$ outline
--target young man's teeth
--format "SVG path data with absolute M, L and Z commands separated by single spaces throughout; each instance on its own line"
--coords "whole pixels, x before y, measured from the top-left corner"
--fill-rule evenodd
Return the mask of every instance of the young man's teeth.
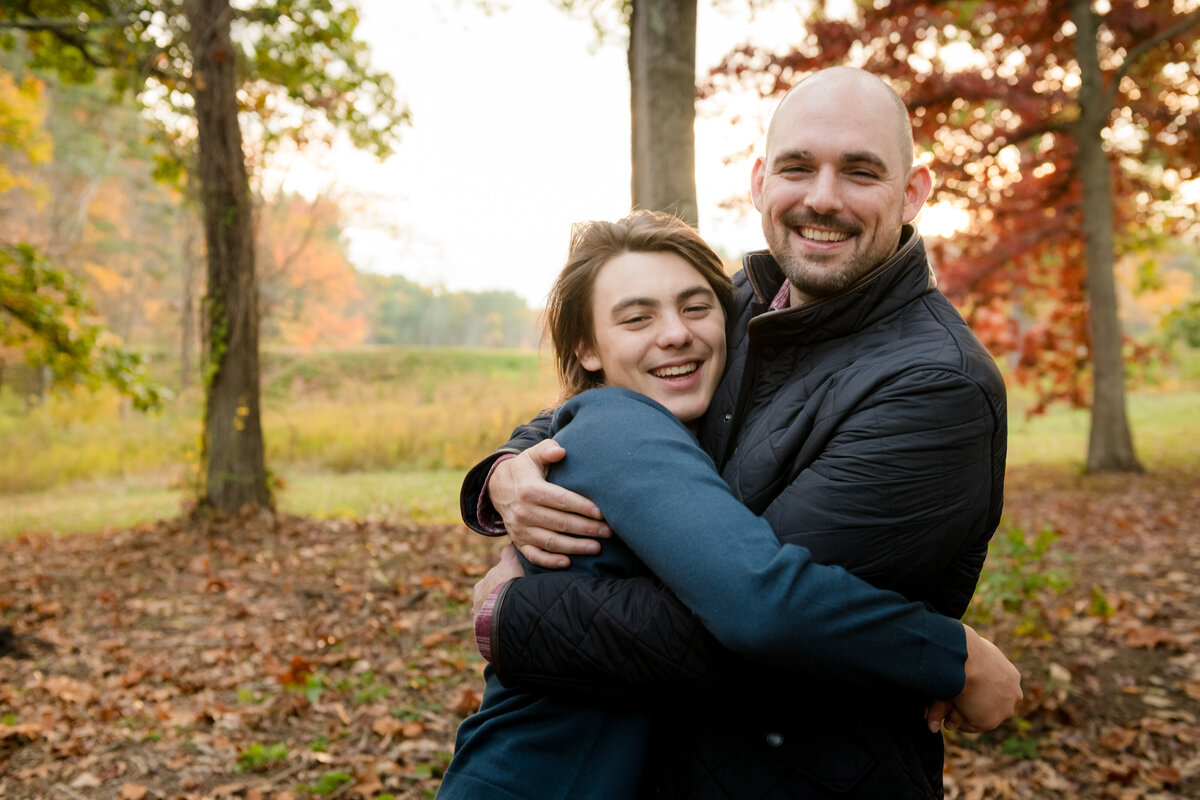
M 820 242 L 839 242 L 851 238 L 849 234 L 841 232 L 827 231 L 809 228 L 801 228 L 800 233 L 804 238 Z
M 697 364 L 693 362 L 688 364 L 670 367 L 666 367 L 651 371 L 655 376 L 663 378 L 678 377 L 693 373 L 697 368 Z

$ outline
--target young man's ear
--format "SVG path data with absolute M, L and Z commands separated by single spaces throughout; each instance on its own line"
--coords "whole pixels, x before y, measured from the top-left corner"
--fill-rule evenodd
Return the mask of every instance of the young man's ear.
M 587 344 L 582 344 L 576 347 L 575 352 L 581 366 L 586 370 L 590 372 L 597 372 L 601 370 L 601 363 L 593 345 Z

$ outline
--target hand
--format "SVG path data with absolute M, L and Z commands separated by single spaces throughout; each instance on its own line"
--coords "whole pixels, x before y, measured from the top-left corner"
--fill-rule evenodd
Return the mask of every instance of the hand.
M 1017 702 L 1024 696 L 1020 687 L 1020 673 L 1016 668 L 993 643 L 982 637 L 969 626 L 964 625 L 968 655 L 965 666 L 966 678 L 963 691 L 954 701 L 934 701 L 926 712 L 926 719 L 931 730 L 936 731 L 943 720 L 946 728 L 951 730 L 958 729 L 968 732 L 981 732 L 993 729 L 1012 716 Z
M 954 709 L 953 701 L 945 700 L 933 700 L 926 709 L 924 716 L 930 731 L 935 733 L 939 731 L 945 722 L 947 730 L 953 730 L 954 727 L 947 718 Z
M 562 568 L 570 565 L 568 555 L 598 553 L 601 545 L 593 539 L 609 537 L 611 533 L 598 508 L 588 499 L 545 480 L 548 465 L 562 460 L 566 455 L 565 450 L 552 440 L 545 440 L 516 457 L 499 464 L 490 477 L 487 488 L 493 505 L 503 520 L 508 533 L 514 543 L 531 563 L 548 568 Z
M 472 614 L 472 619 L 478 616 L 481 607 L 484 601 L 496 587 L 505 583 L 510 579 L 524 577 L 524 570 L 516 554 L 516 550 L 510 545 L 505 545 L 500 552 L 500 561 L 492 567 L 474 587 Z

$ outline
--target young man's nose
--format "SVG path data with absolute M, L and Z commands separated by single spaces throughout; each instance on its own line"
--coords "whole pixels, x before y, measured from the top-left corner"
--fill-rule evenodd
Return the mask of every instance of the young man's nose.
M 678 347 L 690 343 L 692 336 L 690 328 L 681 317 L 671 315 L 664 318 L 659 334 L 659 344 L 663 347 Z

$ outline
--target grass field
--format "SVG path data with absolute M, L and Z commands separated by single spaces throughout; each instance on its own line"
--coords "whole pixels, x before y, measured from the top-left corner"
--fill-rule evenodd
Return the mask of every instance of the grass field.
M 508 437 L 510 429 L 555 400 L 554 380 L 546 362 L 532 353 L 472 350 L 395 348 L 331 354 L 269 354 L 264 363 L 264 423 L 270 467 L 278 479 L 277 502 L 280 511 L 318 517 L 403 517 L 426 523 L 457 520 L 457 489 L 464 470 Z M 119 528 L 179 514 L 191 497 L 200 429 L 200 397 L 195 390 L 179 397 L 159 415 L 130 413 L 113 394 L 54 396 L 31 410 L 10 393 L 0 395 L 0 537 L 27 532 L 70 532 Z M 1200 431 L 1200 358 L 1193 354 L 1167 383 L 1140 389 L 1129 395 L 1129 410 L 1138 452 L 1147 468 L 1200 463 L 1194 435 Z M 1071 470 L 1083 467 L 1090 421 L 1087 411 L 1062 409 L 1026 420 L 1020 391 L 1012 393 L 1009 466 L 1040 464 Z

